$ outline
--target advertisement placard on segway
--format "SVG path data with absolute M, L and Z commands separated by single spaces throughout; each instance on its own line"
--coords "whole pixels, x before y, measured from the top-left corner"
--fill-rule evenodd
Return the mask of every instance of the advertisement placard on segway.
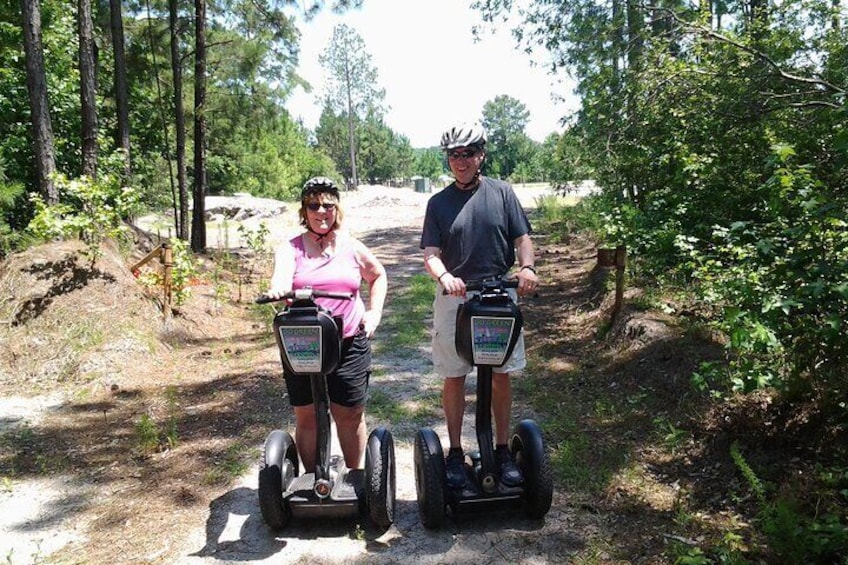
M 322 368 L 322 328 L 318 326 L 280 326 L 278 330 L 285 354 L 294 373 L 301 374 L 320 373 Z
M 471 323 L 473 350 L 473 360 L 475 365 L 482 365 L 501 366 L 505 362 L 515 324 L 515 318 L 480 316 L 472 316 Z

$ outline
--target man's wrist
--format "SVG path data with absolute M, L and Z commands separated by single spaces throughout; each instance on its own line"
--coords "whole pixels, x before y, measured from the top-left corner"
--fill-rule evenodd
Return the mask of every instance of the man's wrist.
M 537 274 L 536 270 L 534 266 L 535 265 L 524 265 L 520 267 L 519 271 L 525 270 L 529 270 L 535 274 Z
M 446 275 L 450 274 L 449 271 L 445 271 L 437 278 L 438 282 L 441 282 L 443 277 Z

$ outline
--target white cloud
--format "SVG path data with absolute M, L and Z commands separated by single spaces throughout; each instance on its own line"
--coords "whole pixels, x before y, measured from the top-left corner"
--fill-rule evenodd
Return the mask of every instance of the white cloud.
M 470 29 L 481 20 L 465 3 L 455 0 L 365 0 L 364 8 L 338 16 L 325 11 L 309 24 L 300 23 L 302 34 L 299 72 L 315 88 L 311 95 L 299 89 L 287 103 L 288 110 L 312 129 L 317 123 L 321 110 L 318 100 L 325 74 L 317 59 L 331 39 L 333 26 L 343 22 L 361 36 L 378 72 L 379 86 L 386 89 L 387 124 L 396 132 L 407 136 L 415 148 L 436 145 L 443 129 L 454 121 L 480 119 L 484 103 L 504 93 L 524 103 L 531 113 L 527 134 L 540 142 L 551 132 L 560 131 L 559 119 L 576 109 L 578 103 L 572 94 L 573 83 L 553 84 L 556 78 L 546 75 L 545 60 L 536 59 L 541 66 L 533 67 L 529 56 L 518 50 L 507 28 L 486 34 L 481 42 L 475 44 Z M 567 104 L 552 100 L 552 92 L 569 100 Z

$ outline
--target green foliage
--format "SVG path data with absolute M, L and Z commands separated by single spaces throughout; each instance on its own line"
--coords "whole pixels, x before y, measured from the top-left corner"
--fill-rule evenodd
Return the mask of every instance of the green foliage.
M 722 314 L 716 325 L 730 337 L 729 344 L 734 353 L 735 388 L 743 390 L 775 386 L 794 395 L 808 396 L 825 387 L 836 398 L 841 398 L 846 385 L 845 376 L 848 365 L 848 346 L 844 324 L 848 314 L 848 223 L 844 207 L 824 197 L 824 189 L 807 166 L 791 166 L 793 151 L 786 146 L 775 146 L 774 174 L 765 183 L 770 200 L 762 206 L 762 221 L 733 222 L 728 226 L 716 226 L 711 243 L 691 238 L 679 238 L 678 247 L 688 252 L 701 297 L 705 303 L 715 305 Z
M 117 177 L 103 173 L 95 182 L 86 177 L 74 180 L 58 174 L 54 181 L 61 198 L 60 203 L 51 206 L 45 203 L 39 195 L 30 195 L 36 212 L 27 229 L 35 236 L 44 240 L 59 238 L 65 239 L 78 237 L 87 245 L 84 253 L 93 266 L 102 253 L 101 245 L 108 239 L 116 239 L 123 234 L 123 219 L 131 215 L 135 209 L 138 200 L 136 191 L 121 185 Z
M 487 148 L 486 171 L 494 176 L 526 182 L 539 179 L 541 175 L 535 174 L 530 167 L 534 161 L 535 143 L 526 136 L 525 130 L 529 120 L 529 112 L 524 104 L 518 100 L 506 95 L 499 95 L 484 104 L 482 115 L 482 125 L 486 128 L 488 139 Z M 517 171 L 520 164 L 524 166 L 522 171 Z M 516 172 L 519 178 L 512 178 Z
M 848 525 L 842 516 L 833 513 L 833 509 L 843 507 L 846 502 L 844 493 L 843 500 L 834 503 L 818 502 L 815 516 L 808 517 L 793 498 L 782 495 L 773 500 L 768 499 L 765 486 L 745 459 L 740 450 L 738 442 L 733 442 L 730 449 L 731 458 L 755 496 L 759 507 L 758 518 L 762 530 L 768 539 L 769 551 L 782 562 L 792 563 L 811 562 L 829 562 L 848 551 Z M 832 476 L 830 471 L 822 477 Z
M 191 295 L 191 284 L 198 274 L 198 267 L 197 262 L 191 250 L 188 242 L 174 237 L 171 241 L 173 253 L 173 264 L 171 272 L 171 281 L 174 304 L 178 306 L 184 303 Z
M 141 450 L 146 453 L 152 452 L 159 448 L 159 428 L 155 421 L 149 414 L 145 413 L 140 418 L 135 427 L 138 445 Z
M 589 234 L 601 241 L 606 241 L 608 233 L 615 232 L 622 229 L 619 225 L 610 222 L 611 214 L 605 212 L 600 198 L 593 196 L 585 197 L 575 201 L 560 196 L 548 195 L 537 200 L 537 220 L 538 228 L 548 233 L 557 241 L 564 241 L 573 233 L 580 232 Z
M 447 173 L 444 157 L 442 151 L 437 148 L 430 148 L 423 150 L 419 150 L 412 170 L 413 174 L 426 178 L 433 182 L 437 181 L 439 177 Z
M 23 240 L 22 234 L 14 231 L 10 223 L 10 218 L 16 207 L 16 202 L 24 193 L 24 186 L 19 183 L 10 184 L 0 183 L 0 260 L 18 247 Z
M 238 226 L 238 234 L 251 250 L 258 255 L 263 254 L 269 251 L 268 247 L 270 231 L 265 222 L 261 222 L 259 226 L 255 230 L 249 229 L 246 225 L 242 224 Z
M 357 173 L 359 179 L 366 179 L 370 183 L 386 183 L 398 178 L 409 178 L 414 170 L 415 154 L 406 138 L 393 132 L 376 113 L 370 113 L 365 118 L 353 117 L 354 143 L 357 150 Z M 337 164 L 339 170 L 344 178 L 351 179 L 353 174 L 350 164 L 347 112 L 335 113 L 328 103 L 323 111 L 316 129 L 317 149 L 326 154 L 333 163 Z
M 165 393 L 167 404 L 168 419 L 165 433 L 165 437 L 168 447 L 172 449 L 177 446 L 178 440 L 178 433 L 177 424 L 179 417 L 179 401 L 177 388 L 173 386 L 167 386 Z
M 730 456 L 736 466 L 740 471 L 751 489 L 754 493 L 758 502 L 762 506 L 766 502 L 766 492 L 764 486 L 745 459 L 740 450 L 738 442 L 733 442 L 730 447 Z

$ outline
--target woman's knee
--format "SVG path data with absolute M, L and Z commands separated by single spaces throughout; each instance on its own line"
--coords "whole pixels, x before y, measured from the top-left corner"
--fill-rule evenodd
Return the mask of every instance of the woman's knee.
M 331 411 L 334 419 L 337 425 L 341 426 L 345 425 L 350 426 L 354 426 L 364 422 L 364 406 L 359 406 L 349 407 L 338 405 L 331 405 Z
M 316 429 L 316 423 L 314 405 L 304 406 L 295 407 L 295 420 L 296 428 L 300 429 L 304 431 Z

